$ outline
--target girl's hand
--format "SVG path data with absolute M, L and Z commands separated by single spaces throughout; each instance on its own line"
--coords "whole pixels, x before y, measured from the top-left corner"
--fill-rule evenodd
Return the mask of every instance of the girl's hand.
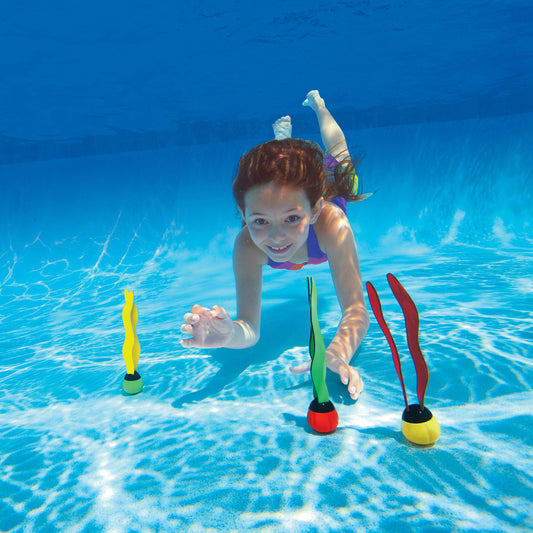
M 220 306 L 216 305 L 211 309 L 208 309 L 199 305 L 192 305 L 191 312 L 184 315 L 184 324 L 180 327 L 181 332 L 193 336 L 190 338 L 181 340 L 182 346 L 187 347 L 213 348 L 225 346 L 231 338 L 233 330 L 233 322 L 225 309 Z
M 340 375 L 341 382 L 346 385 L 352 399 L 355 400 L 358 398 L 364 387 L 363 382 L 357 370 L 346 363 L 337 356 L 330 355 L 326 355 L 326 367 Z M 290 368 L 291 372 L 298 374 L 304 373 L 310 371 L 311 362 L 309 362 Z

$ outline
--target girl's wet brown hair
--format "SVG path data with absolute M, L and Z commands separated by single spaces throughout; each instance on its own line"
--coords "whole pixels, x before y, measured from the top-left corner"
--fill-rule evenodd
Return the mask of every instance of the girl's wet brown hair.
M 244 199 L 246 192 L 255 186 L 262 185 L 274 182 L 281 186 L 287 186 L 304 190 L 311 205 L 313 207 L 322 196 L 327 200 L 335 197 L 342 196 L 348 201 L 356 201 L 360 198 L 354 188 L 357 182 L 353 164 L 349 157 L 336 159 L 341 159 L 334 169 L 325 171 L 324 166 L 324 155 L 318 144 L 300 139 L 287 138 L 282 140 L 274 140 L 258 145 L 241 157 L 237 174 L 233 182 L 233 191 L 235 199 L 240 209 L 244 212 Z

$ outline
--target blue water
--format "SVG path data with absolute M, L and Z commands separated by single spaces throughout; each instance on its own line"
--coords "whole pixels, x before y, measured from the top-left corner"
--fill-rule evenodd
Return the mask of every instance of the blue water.
M 118 2 L 107 11 L 98 2 L 90 13 L 64 5 L 58 18 L 29 2 L 23 15 L 14 9 L 5 16 L 3 40 L 20 45 L 6 63 L 7 83 L 0 159 L 0 531 L 136 532 L 163 531 L 533 531 L 533 419 L 533 250 L 533 114 L 526 94 L 532 77 L 528 2 L 445 4 L 432 10 L 415 2 L 274 5 L 251 13 L 230 3 L 225 7 L 184 7 L 181 19 L 137 1 L 126 18 Z M 262 340 L 251 350 L 186 350 L 180 346 L 179 320 L 192 303 L 221 304 L 235 313 L 231 252 L 240 224 L 231 194 L 230 182 L 240 154 L 270 136 L 270 124 L 279 114 L 292 114 L 295 134 L 317 141 L 316 126 L 299 106 L 306 90 L 319 87 L 346 133 L 349 144 L 365 155 L 359 172 L 372 198 L 349 208 L 365 281 L 372 281 L 381 295 L 385 314 L 400 350 L 409 399 L 415 402 L 415 373 L 405 342 L 403 317 L 384 276 L 392 271 L 409 291 L 420 311 L 420 339 L 430 374 L 426 403 L 441 424 L 442 436 L 431 449 L 410 445 L 401 434 L 402 393 L 387 344 L 375 320 L 354 360 L 366 384 L 359 401 L 351 402 L 333 374 L 327 383 L 341 420 L 337 432 L 323 437 L 311 432 L 304 417 L 313 394 L 310 377 L 292 375 L 287 367 L 306 360 L 309 331 L 306 275 L 316 279 L 320 322 L 326 341 L 333 336 L 340 314 L 327 264 L 294 272 L 264 271 Z M 129 397 L 122 392 L 124 331 L 121 314 L 124 288 L 133 290 L 139 312 L 140 372 L 146 385 L 141 395 Z M 323 79 L 311 68 L 310 49 L 345 70 L 346 81 Z M 352 55 L 337 57 L 334 45 L 361 44 L 370 39 L 357 69 L 349 70 Z M 195 52 L 177 46 L 191 43 L 195 28 L 205 41 Z M 187 87 L 179 65 L 193 72 Z M 452 77 L 434 78 L 456 66 Z M 421 54 L 407 54 L 415 42 Z M 243 64 L 228 63 L 240 53 Z M 283 81 L 271 74 L 279 66 Z M 324 13 L 317 26 L 316 8 Z

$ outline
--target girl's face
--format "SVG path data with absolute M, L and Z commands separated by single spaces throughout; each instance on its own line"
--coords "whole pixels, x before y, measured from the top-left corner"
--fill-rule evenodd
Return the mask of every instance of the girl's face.
M 315 223 L 320 214 L 322 200 L 321 198 L 313 208 L 303 190 L 279 185 L 272 182 L 265 185 L 255 186 L 246 193 L 244 199 L 245 209 L 243 215 L 253 242 L 274 261 L 279 262 L 289 261 L 306 244 L 309 231 L 309 225 Z

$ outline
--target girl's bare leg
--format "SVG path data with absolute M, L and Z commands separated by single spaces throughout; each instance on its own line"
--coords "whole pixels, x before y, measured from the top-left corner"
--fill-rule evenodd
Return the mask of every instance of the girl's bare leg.
M 348 151 L 345 137 L 340 127 L 326 107 L 323 99 L 317 90 L 312 90 L 307 94 L 307 98 L 302 105 L 311 107 L 316 113 L 320 129 L 322 140 L 327 153 L 335 157 L 342 155 L 344 157 L 348 155 Z

